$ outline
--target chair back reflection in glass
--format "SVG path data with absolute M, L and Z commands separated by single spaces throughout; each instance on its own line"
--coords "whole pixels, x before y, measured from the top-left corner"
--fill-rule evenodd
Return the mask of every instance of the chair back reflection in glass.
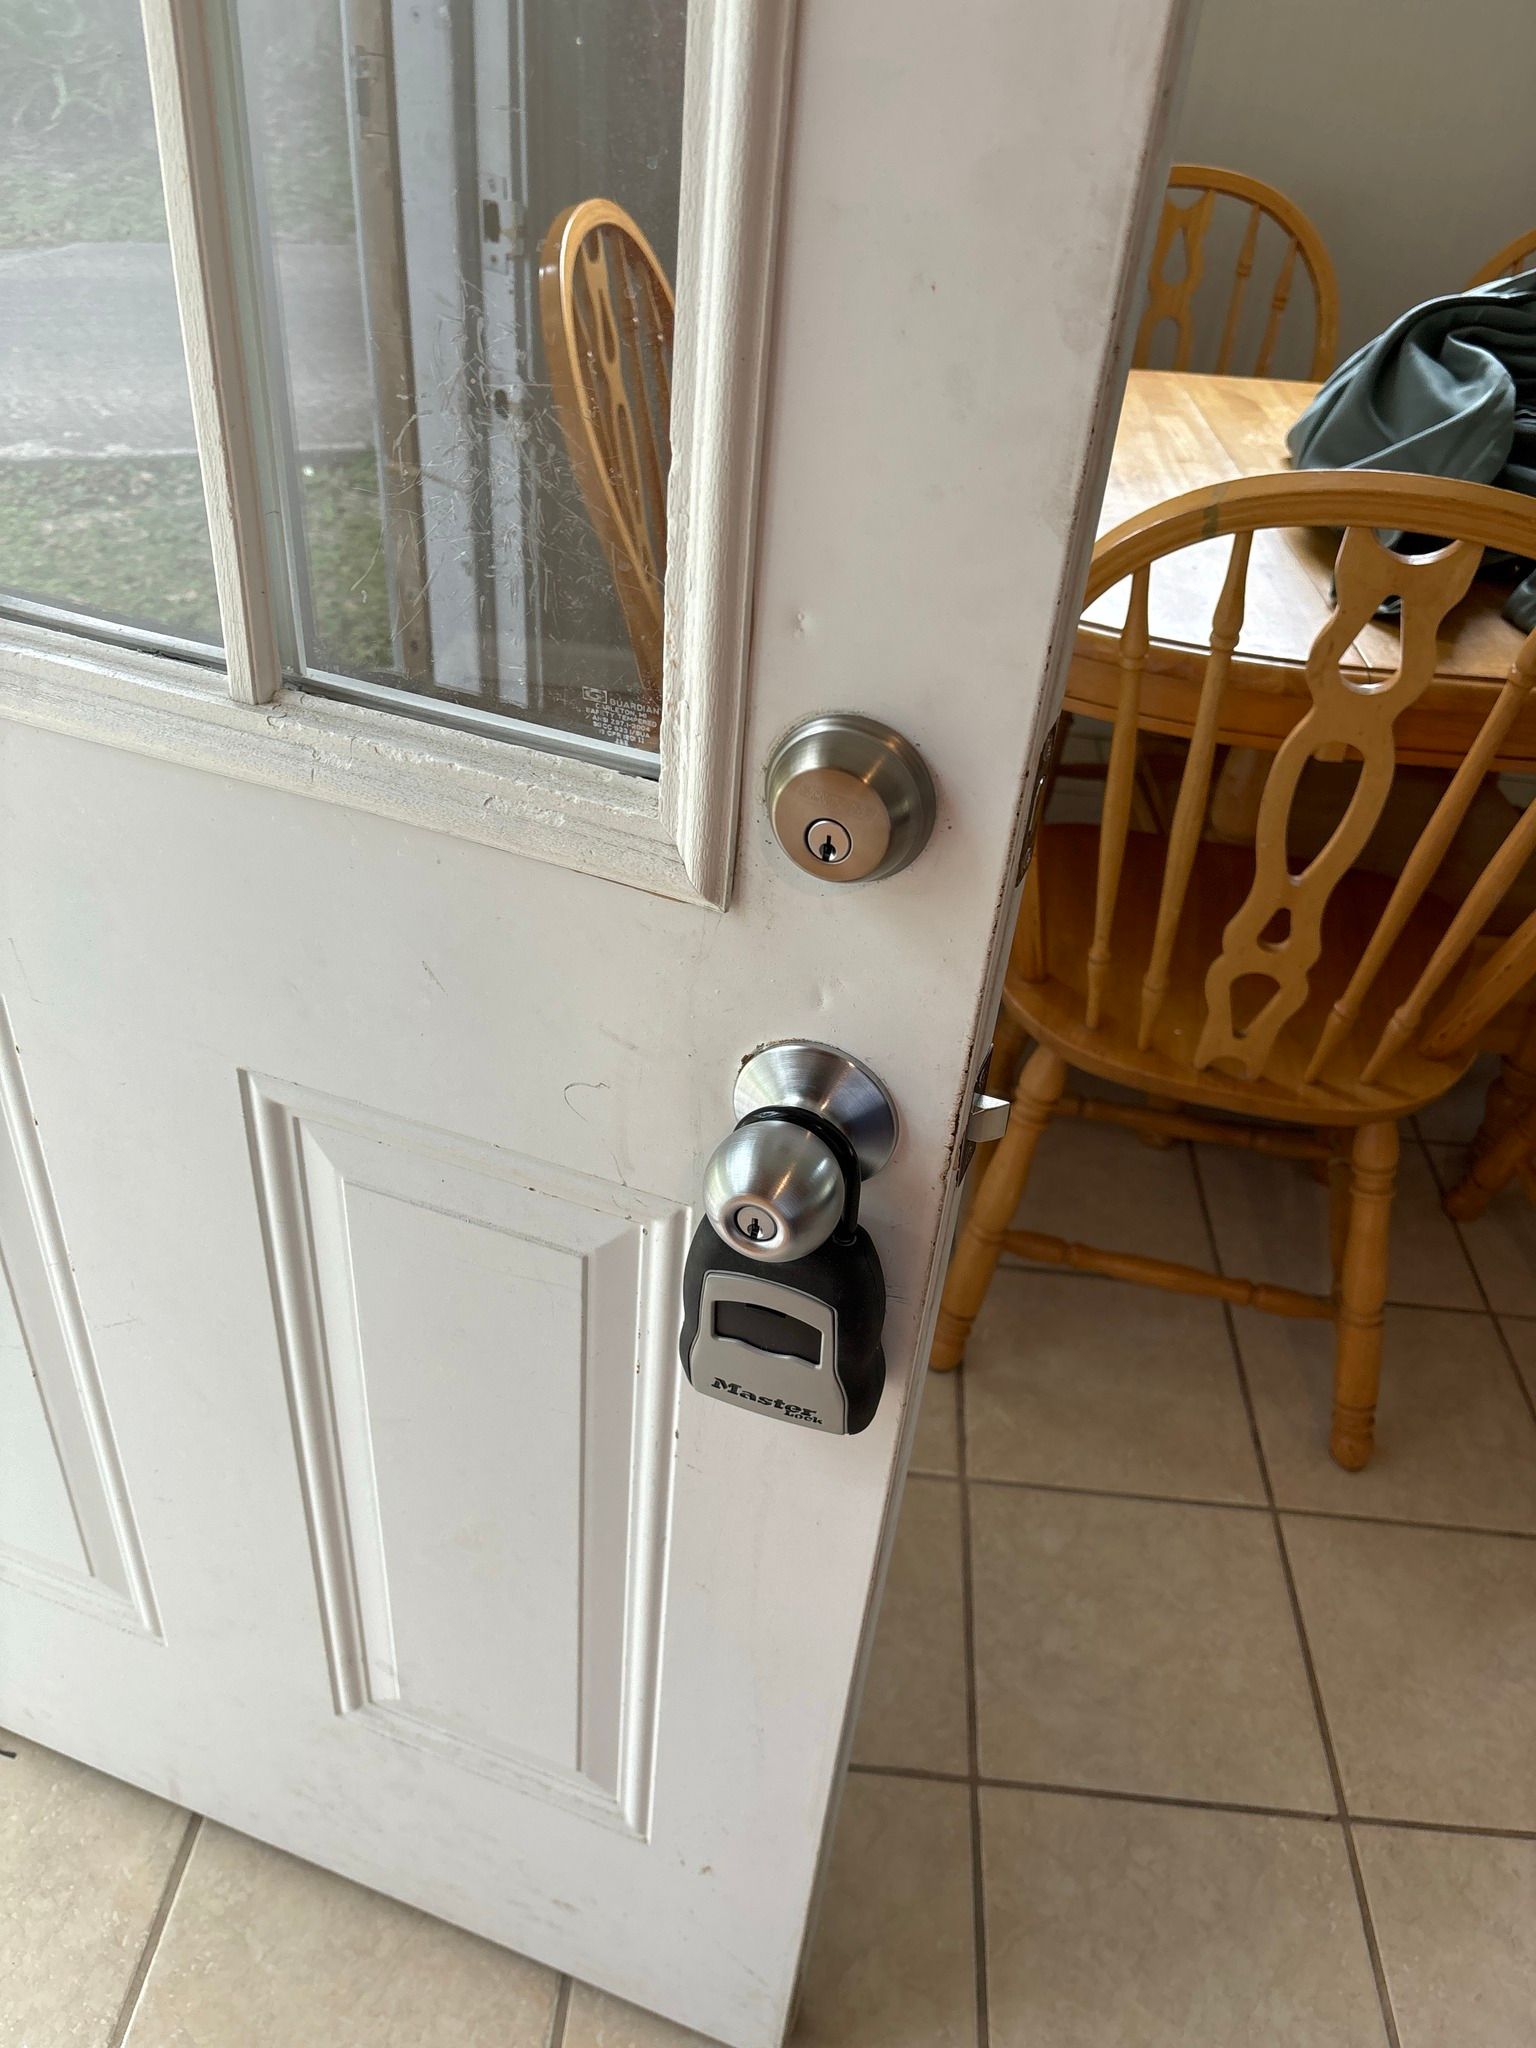
M 551 389 L 564 444 L 594 530 L 607 558 L 648 704 L 659 721 L 662 688 L 663 592 L 667 552 L 667 479 L 671 456 L 670 417 L 674 314 L 673 291 L 645 235 L 622 207 L 595 197 L 564 209 L 546 233 L 540 260 L 540 316 Z

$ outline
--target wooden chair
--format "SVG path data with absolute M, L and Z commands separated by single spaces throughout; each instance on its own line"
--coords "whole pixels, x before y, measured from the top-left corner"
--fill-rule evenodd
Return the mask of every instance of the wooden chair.
M 1473 1142 L 1462 1180 L 1442 1198 L 1446 1213 L 1458 1221 L 1471 1221 L 1482 1215 L 1492 1198 L 1519 1177 L 1529 1200 L 1536 1201 L 1536 1016 L 1528 1012 L 1489 1090 L 1482 1124 Z
M 1298 256 L 1310 280 L 1313 300 L 1313 342 L 1308 377 L 1321 381 L 1333 366 L 1338 324 L 1338 295 L 1334 269 L 1321 235 L 1302 210 L 1276 188 L 1242 174 L 1207 165 L 1173 165 L 1149 268 L 1146 307 L 1136 336 L 1134 366 L 1148 367 L 1158 330 L 1171 321 L 1174 331 L 1173 370 L 1201 369 L 1220 374 L 1268 375 L 1294 282 Z M 1194 362 L 1196 304 L 1206 279 L 1207 239 L 1221 199 L 1229 199 L 1248 208 L 1214 361 Z M 1261 227 L 1267 218 L 1279 232 L 1278 268 L 1255 358 L 1241 371 L 1233 363 L 1243 336 L 1244 303 L 1258 255 Z M 1183 260 L 1179 275 L 1168 274 L 1177 259 Z
M 1013 1119 L 985 1169 L 960 1233 L 941 1308 L 932 1364 L 942 1371 L 958 1364 L 1001 1252 L 1292 1315 L 1332 1319 L 1338 1329 L 1331 1450 L 1340 1465 L 1358 1470 L 1371 1456 L 1399 1120 L 1444 1094 L 1469 1066 L 1476 1037 L 1536 968 L 1536 911 L 1505 941 L 1477 941 L 1506 888 L 1536 849 L 1536 806 L 1522 813 L 1457 907 L 1435 899 L 1427 887 L 1536 678 L 1536 633 L 1528 639 L 1396 880 L 1356 867 L 1394 781 L 1394 725 L 1434 676 L 1437 628 L 1470 587 L 1485 546 L 1528 553 L 1533 512 L 1525 497 L 1491 488 L 1381 472 L 1261 476 L 1195 491 L 1152 508 L 1102 538 L 1093 554 L 1086 603 L 1129 578 L 1126 621 L 1118 640 L 1120 686 L 1101 821 L 1042 827 L 1026 886 L 1003 996 L 1011 1043 L 1036 1042 L 1013 1088 Z M 1333 1291 L 1320 1296 L 1011 1227 L 1043 1129 L 1060 1114 L 1315 1162 L 1332 1183 Z M 1221 701 L 1241 629 L 1252 536 L 1266 527 L 1340 528 L 1335 609 L 1308 655 L 1310 706 L 1268 760 L 1253 846 L 1218 843 L 1202 836 L 1215 768 Z M 1224 534 L 1232 538 L 1214 605 L 1202 680 L 1191 683 L 1190 740 L 1167 836 L 1130 831 L 1153 565 Z M 1302 864 L 1288 855 L 1287 830 L 1308 764 L 1349 758 L 1360 766 L 1329 839 Z M 1346 677 L 1340 666 L 1359 632 L 1389 596 L 1401 597 L 1400 662 L 1391 675 Z M 1069 1066 L 1127 1086 L 1169 1107 L 1074 1099 L 1063 1094 Z M 1448 535 L 1435 553 L 1407 561 L 1383 547 L 1374 529 Z
M 1536 227 L 1517 236 L 1503 247 L 1467 280 L 1466 289 L 1471 289 L 1496 280 L 1514 276 L 1531 267 L 1536 258 Z
M 674 304 L 670 285 L 646 237 L 625 210 L 608 200 L 590 199 L 563 210 L 548 230 L 541 250 L 539 281 L 541 327 L 556 415 L 594 529 L 606 555 L 652 717 L 659 717 L 662 682 L 663 590 L 667 552 L 667 479 L 671 456 L 670 413 Z

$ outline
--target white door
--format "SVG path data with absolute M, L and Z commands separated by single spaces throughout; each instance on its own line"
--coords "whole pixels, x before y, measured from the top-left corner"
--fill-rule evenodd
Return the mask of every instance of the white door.
M 15 583 L 0 624 L 0 1243 L 9 1284 L 0 1498 L 0 1723 L 745 2048 L 783 2038 L 912 1425 L 997 955 L 1016 894 L 1025 803 L 1093 512 L 1125 295 L 1154 191 L 1179 0 L 952 0 L 693 0 L 687 11 L 665 715 L 658 758 L 610 742 L 614 649 L 600 647 L 560 731 L 513 727 L 389 662 L 337 656 L 322 494 L 378 451 L 320 448 L 347 405 L 310 401 L 315 290 L 353 244 L 277 219 L 292 192 L 262 155 L 303 128 L 292 101 L 238 81 L 228 11 L 214 0 L 144 0 L 158 134 L 225 647 L 90 618 L 126 605 Z M 901 1142 L 863 1207 L 888 1283 L 885 1397 L 863 1435 L 823 1437 L 693 1393 L 677 1370 L 681 1266 L 742 1059 L 791 1037 L 839 1044 L 878 1072 L 897 1102 Z M 938 786 L 937 830 L 904 873 L 844 888 L 801 874 L 772 839 L 762 802 L 766 758 L 787 727 L 832 708 L 883 718 L 919 748 Z M 630 41 L 614 44 L 609 105 L 652 81 Z M 453 41 L 457 91 L 473 91 L 474 35 Z M 284 10 L 271 0 L 240 24 L 258 41 Z M 631 13 L 583 4 L 588 34 Z M 356 354 L 365 413 L 377 365 Z

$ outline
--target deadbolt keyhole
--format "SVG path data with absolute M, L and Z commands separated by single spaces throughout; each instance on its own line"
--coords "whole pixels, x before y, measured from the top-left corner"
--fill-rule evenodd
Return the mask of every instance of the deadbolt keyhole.
M 847 859 L 852 850 L 852 838 L 846 827 L 839 821 L 828 818 L 818 818 L 808 826 L 805 836 L 807 846 L 818 862 L 828 866 L 835 865 Z

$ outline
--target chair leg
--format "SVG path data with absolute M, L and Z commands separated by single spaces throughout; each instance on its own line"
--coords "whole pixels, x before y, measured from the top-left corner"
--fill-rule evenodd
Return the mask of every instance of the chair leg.
M 1143 1131 L 1138 1134 L 1142 1143 L 1154 1150 L 1169 1150 L 1178 1141 L 1162 1133 Z M 1180 1107 L 1172 1098 L 1149 1093 L 1143 1097 L 1147 1107 L 1163 1111 L 1175 1111 Z
M 1342 1157 L 1347 1181 L 1348 1156 L 1353 1132 L 1347 1128 L 1342 1131 L 1319 1126 L 1316 1135 L 1327 1142 L 1329 1148 L 1329 1158 L 1311 1160 L 1307 1168 L 1317 1183 L 1333 1191 L 1337 1185 L 1335 1168 Z M 1337 1256 L 1335 1262 L 1335 1284 L 1337 1280 Z
M 1484 1152 L 1513 1125 L 1523 1111 L 1536 1102 L 1536 1018 L 1527 1026 L 1513 1051 L 1505 1056 L 1487 1094 L 1482 1122 L 1472 1142 L 1475 1155 Z
M 1330 1450 L 1336 1462 L 1348 1470 L 1362 1470 L 1372 1455 L 1382 1348 L 1382 1308 L 1386 1296 L 1390 1216 L 1399 1147 L 1395 1121 L 1361 1125 L 1354 1138 L 1351 1157 L 1348 1218 L 1345 1229 L 1339 1285 L 1334 1395 Z
M 961 1362 L 976 1314 L 984 1301 L 1000 1254 L 1002 1236 L 1009 1226 L 1026 1184 L 1038 1141 L 1066 1084 L 1066 1062 L 1048 1048 L 1038 1046 L 1026 1063 L 1015 1088 L 1010 1123 L 986 1167 L 960 1230 L 944 1288 L 931 1360 L 933 1370 L 949 1371 Z
M 1341 1149 L 1335 1152 L 1326 1163 L 1325 1175 L 1329 1191 L 1329 1221 L 1332 1288 L 1336 1299 L 1339 1294 L 1342 1282 L 1343 1264 L 1351 1210 L 1351 1167 L 1348 1149 Z
M 1012 1094 L 1027 1043 L 1027 1033 L 1006 1005 L 1000 1011 L 995 1028 L 992 1055 L 987 1074 L 987 1089 L 992 1094 Z
M 1525 1106 L 1486 1148 L 1476 1153 L 1464 1179 L 1443 1197 L 1443 1208 L 1454 1220 L 1467 1221 L 1482 1215 L 1491 1199 L 1536 1155 L 1536 1100 Z

